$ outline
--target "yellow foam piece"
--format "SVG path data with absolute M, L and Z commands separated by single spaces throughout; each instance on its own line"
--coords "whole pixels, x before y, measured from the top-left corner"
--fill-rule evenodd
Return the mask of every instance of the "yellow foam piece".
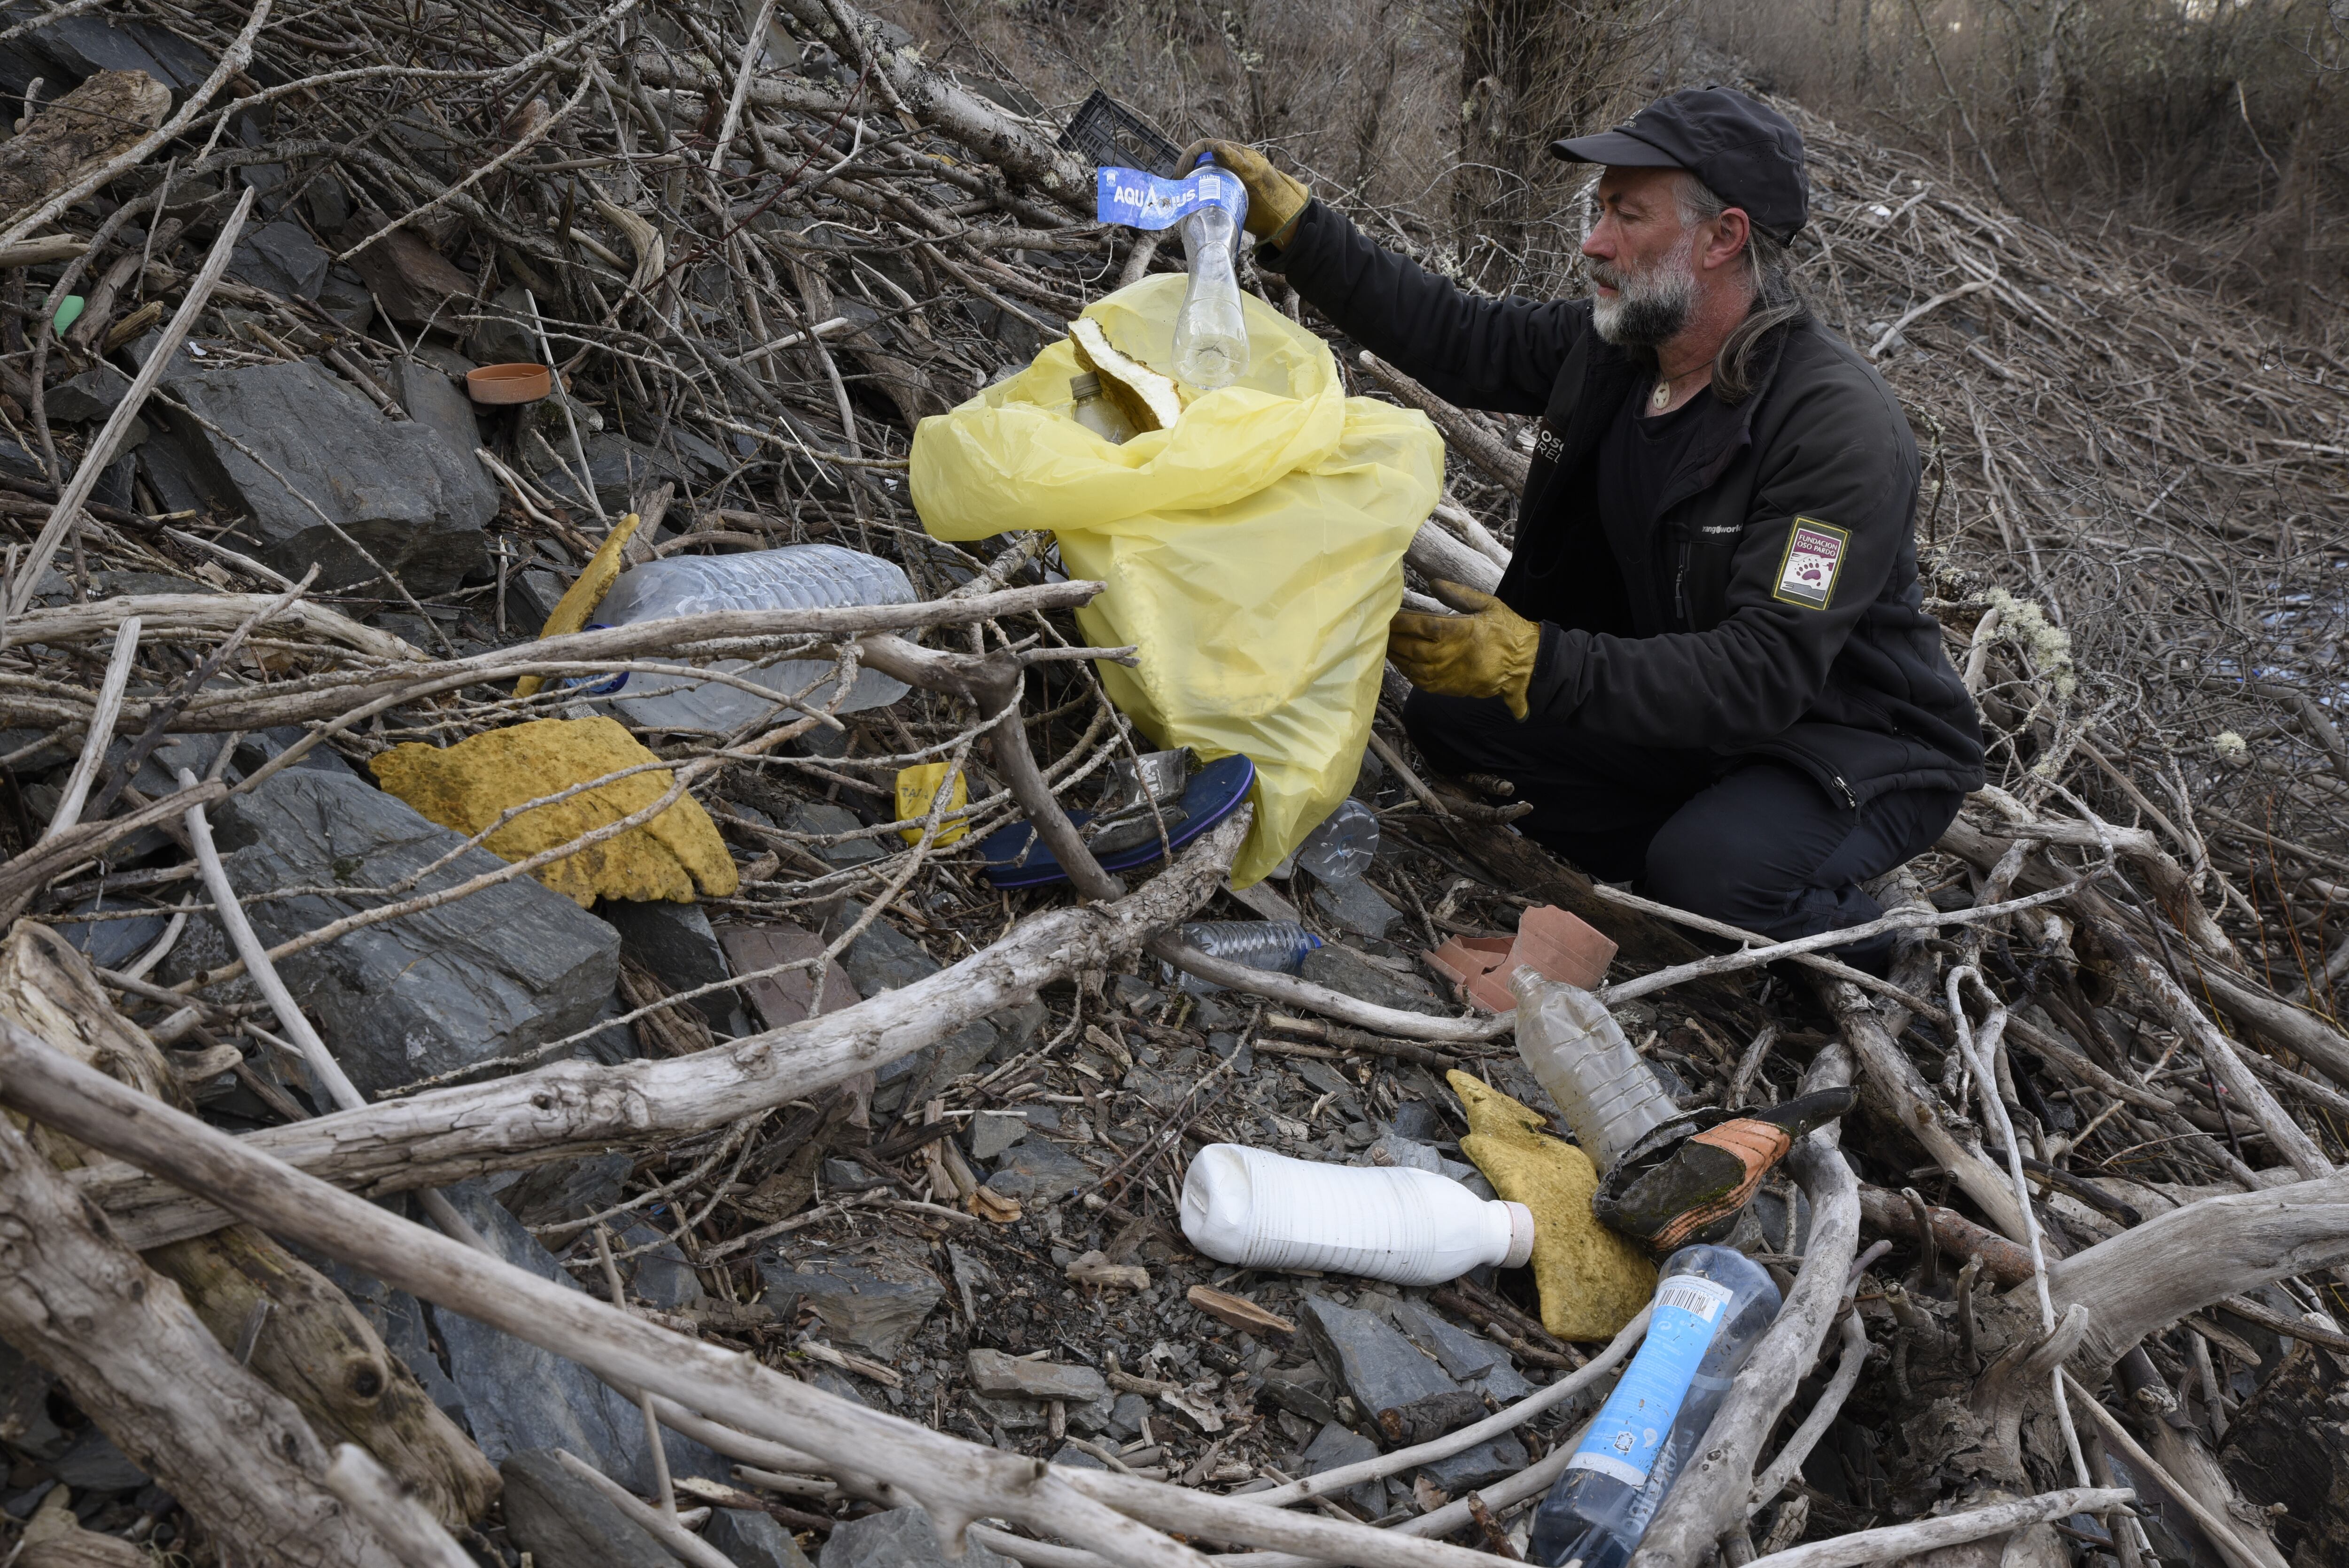
M 551 612 L 540 634 L 541 639 L 576 632 L 585 626 L 588 616 L 599 605 L 621 570 L 623 550 L 641 521 L 639 514 L 630 511 L 609 529 L 606 538 Z M 543 686 L 544 676 L 533 674 L 517 678 L 515 696 L 521 697 L 535 695 Z
M 899 771 L 895 779 L 896 820 L 910 825 L 898 829 L 901 838 L 910 846 L 920 843 L 924 822 L 949 768 L 946 762 L 915 765 Z M 938 848 L 955 843 L 968 835 L 968 821 L 942 822 L 934 842 Z M 945 807 L 948 812 L 963 809 L 968 803 L 967 774 L 957 773 Z
M 434 822 L 470 836 L 486 828 L 509 808 L 657 758 L 615 719 L 599 717 L 533 721 L 476 736 L 444 748 L 408 742 L 376 757 L 369 765 L 384 788 Z M 714 823 L 689 793 L 645 823 L 542 867 L 533 874 L 547 887 L 589 907 L 599 896 L 619 900 L 693 902 L 696 889 L 715 896 L 730 896 L 738 888 L 738 871 Z M 484 838 L 483 847 L 511 862 L 564 843 L 649 806 L 670 788 L 674 779 L 667 768 L 653 768 L 520 814 Z
M 1538 1287 L 1544 1328 L 1561 1339 L 1584 1342 L 1609 1340 L 1652 1298 L 1658 1275 L 1641 1248 L 1598 1222 L 1590 1209 L 1599 1177 L 1589 1159 L 1579 1149 L 1542 1133 L 1547 1119 L 1465 1072 L 1454 1069 L 1446 1078 L 1464 1108 L 1471 1130 L 1460 1142 L 1464 1152 L 1487 1178 L 1499 1198 L 1524 1203 L 1534 1214 L 1536 1235 L 1531 1260 Z

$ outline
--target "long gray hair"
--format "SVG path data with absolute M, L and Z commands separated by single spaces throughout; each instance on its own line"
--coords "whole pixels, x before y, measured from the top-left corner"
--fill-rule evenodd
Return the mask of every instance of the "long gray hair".
M 1749 224 L 1745 251 L 1754 300 L 1748 315 L 1730 335 L 1716 355 L 1711 383 L 1713 393 L 1725 403 L 1739 403 L 1754 390 L 1751 360 L 1759 343 L 1774 329 L 1808 315 L 1808 307 L 1792 282 L 1786 246 Z M 1675 196 L 1684 222 L 1692 225 L 1721 216 L 1732 204 L 1704 184 L 1695 174 L 1683 172 Z

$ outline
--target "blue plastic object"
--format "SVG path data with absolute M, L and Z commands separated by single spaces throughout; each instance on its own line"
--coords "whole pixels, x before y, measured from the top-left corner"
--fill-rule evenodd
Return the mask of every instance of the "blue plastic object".
M 1231 814 L 1246 799 L 1257 775 L 1253 762 L 1237 754 L 1209 763 L 1192 775 L 1180 801 L 1185 820 L 1167 828 L 1167 844 L 1178 850 Z M 997 889 L 1034 887 L 1065 880 L 1067 874 L 1029 822 L 1021 821 L 1001 828 L 980 841 L 978 848 L 986 866 L 982 873 Z M 1143 866 L 1161 858 L 1162 845 L 1154 834 L 1130 850 L 1101 858 L 1103 870 L 1115 872 Z M 1092 813 L 1071 810 L 1070 819 L 1081 829 L 1091 819 Z

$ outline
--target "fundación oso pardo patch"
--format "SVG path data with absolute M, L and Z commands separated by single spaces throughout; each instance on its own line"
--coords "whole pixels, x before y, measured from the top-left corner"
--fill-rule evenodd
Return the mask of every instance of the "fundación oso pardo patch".
M 1849 537 L 1849 531 L 1798 516 L 1793 521 L 1774 598 L 1823 611 L 1830 603 Z

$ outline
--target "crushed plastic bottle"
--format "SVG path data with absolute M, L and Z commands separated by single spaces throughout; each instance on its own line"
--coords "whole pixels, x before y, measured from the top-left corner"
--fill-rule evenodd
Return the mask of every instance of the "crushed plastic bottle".
M 913 603 L 917 598 L 903 570 L 894 562 L 833 544 L 801 544 L 722 556 L 676 556 L 642 564 L 622 573 L 595 612 L 595 626 L 617 626 L 659 618 L 727 610 L 808 609 Z M 730 732 L 771 712 L 773 706 L 736 686 L 669 676 L 632 673 L 576 682 L 583 695 L 608 696 L 629 719 L 648 728 Z M 746 660 L 712 663 L 711 670 L 736 675 L 784 698 L 823 678 L 834 667 L 830 660 L 792 659 L 752 669 Z M 906 694 L 905 685 L 869 668 L 860 670 L 840 713 L 885 706 Z M 812 704 L 829 696 L 829 686 L 818 686 L 807 698 Z
M 1511 987 L 1518 999 L 1516 1033 L 1521 1057 L 1555 1104 L 1602 1178 L 1642 1136 L 1682 1114 L 1655 1075 L 1635 1051 L 1602 1002 L 1591 993 L 1567 982 L 1548 980 L 1530 966 L 1519 966 L 1511 976 Z
M 1071 377 L 1070 385 L 1072 400 L 1071 415 L 1081 425 L 1113 444 L 1122 444 L 1137 433 L 1133 425 L 1113 403 L 1102 396 L 1101 377 L 1097 373 L 1086 372 Z
M 1350 796 L 1305 839 L 1294 854 L 1294 865 L 1324 883 L 1332 884 L 1357 881 L 1373 863 L 1379 845 L 1379 824 L 1376 815 L 1360 800 Z
M 1662 1265 L 1646 1338 L 1537 1513 L 1528 1547 L 1529 1560 L 1547 1568 L 1619 1568 L 1628 1563 L 1688 1458 L 1696 1451 L 1733 1379 L 1780 1307 L 1780 1293 L 1763 1268 L 1732 1248 L 1700 1244 L 1677 1251 Z
M 1197 1251 L 1218 1261 L 1249 1267 L 1319 1269 L 1414 1286 L 1442 1284 L 1485 1264 L 1518 1267 L 1531 1255 L 1534 1217 L 1523 1204 L 1482 1199 L 1462 1184 L 1435 1172 L 1405 1167 L 1353 1167 L 1302 1161 L 1226 1142 L 1204 1147 L 1190 1162 L 1180 1198 L 1181 1226 Z
M 1177 928 L 1182 940 L 1204 953 L 1268 973 L 1297 974 L 1307 954 L 1322 945 L 1321 940 L 1293 921 L 1187 922 Z M 1224 987 L 1162 964 L 1162 973 L 1168 981 L 1195 995 L 1219 993 Z
M 1184 218 L 1180 225 L 1186 249 L 1189 285 L 1178 315 L 1174 341 L 1174 373 L 1180 380 L 1204 392 L 1233 385 L 1246 370 L 1249 357 L 1247 333 L 1233 258 L 1241 225 L 1232 213 L 1219 206 L 1206 206 Z

